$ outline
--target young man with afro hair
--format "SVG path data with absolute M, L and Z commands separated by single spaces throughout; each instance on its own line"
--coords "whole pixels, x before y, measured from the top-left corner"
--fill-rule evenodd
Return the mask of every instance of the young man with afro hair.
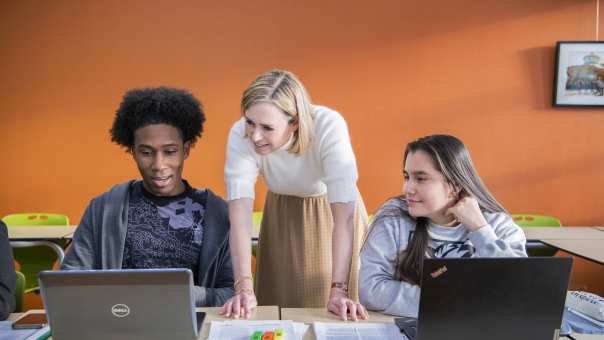
M 107 192 L 93 199 L 85 211 L 62 265 L 62 269 L 132 269 L 155 268 L 189 268 L 194 274 L 194 298 L 197 306 L 220 306 L 233 295 L 233 277 L 228 237 L 229 231 L 229 222 L 226 202 L 208 189 L 193 189 L 182 176 L 184 162 L 193 146 L 202 133 L 205 116 L 200 103 L 188 91 L 167 87 L 153 88 L 135 89 L 126 93 L 118 109 L 110 132 L 112 141 L 123 147 L 133 156 L 142 178 L 116 185 Z

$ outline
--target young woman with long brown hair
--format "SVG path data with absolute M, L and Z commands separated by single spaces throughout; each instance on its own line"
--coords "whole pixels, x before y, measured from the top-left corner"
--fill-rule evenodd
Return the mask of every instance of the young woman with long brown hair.
M 419 302 L 422 262 L 425 257 L 507 257 L 526 256 L 526 236 L 483 184 L 473 165 L 468 151 L 462 142 L 455 137 L 447 135 L 434 135 L 421 138 L 408 144 L 404 157 L 404 190 L 401 196 L 388 200 L 377 213 L 361 253 L 361 268 L 359 276 L 359 295 L 361 303 L 371 310 L 375 310 L 390 314 L 417 317 Z

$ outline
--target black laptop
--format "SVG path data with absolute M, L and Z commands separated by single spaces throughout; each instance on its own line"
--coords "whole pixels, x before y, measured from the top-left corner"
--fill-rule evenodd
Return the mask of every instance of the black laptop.
M 149 340 L 169 339 L 190 340 L 197 339 L 205 313 L 201 312 L 196 313 L 192 291 L 193 281 L 191 271 L 187 269 L 151 269 L 147 270 L 100 270 L 44 271 L 39 274 L 41 290 L 53 340 L 97 339 L 128 340 L 144 339 Z
M 424 259 L 423 266 L 418 319 L 398 318 L 396 322 L 410 339 L 421 340 L 463 339 L 468 340 L 547 340 L 558 339 L 572 264 L 572 257 L 525 257 L 523 258 L 460 258 Z

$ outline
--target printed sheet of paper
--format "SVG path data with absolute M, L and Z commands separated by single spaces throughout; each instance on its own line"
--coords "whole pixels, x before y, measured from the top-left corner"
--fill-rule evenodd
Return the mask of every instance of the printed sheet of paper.
M 225 321 L 212 321 L 208 340 L 249 340 L 252 334 L 256 331 L 273 331 L 278 328 L 282 328 L 285 334 L 285 338 L 289 340 L 302 340 L 304 334 L 309 326 L 302 323 L 294 322 L 287 320 L 229 320 Z
M 398 340 L 396 339 L 405 340 L 407 339 L 400 331 L 396 325 L 384 323 L 332 323 L 314 322 L 313 324 L 315 335 L 317 340 L 380 340 L 389 339 Z

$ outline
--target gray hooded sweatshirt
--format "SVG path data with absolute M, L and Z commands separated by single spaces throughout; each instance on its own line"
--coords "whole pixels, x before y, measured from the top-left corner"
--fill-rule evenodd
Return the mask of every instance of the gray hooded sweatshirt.
M 75 232 L 73 240 L 60 269 L 67 270 L 100 269 L 121 269 L 127 228 L 130 187 L 137 181 L 130 181 L 115 186 L 107 192 L 93 199 L 86 209 L 78 227 Z M 200 255 L 198 273 L 195 273 L 199 286 L 194 286 L 193 291 L 196 306 L 222 306 L 233 294 L 233 276 L 228 237 L 230 225 L 228 215 L 226 202 L 208 190 L 205 205 L 206 212 L 204 217 L 206 222 Z
M 407 215 L 397 216 L 385 216 L 385 211 L 399 208 L 406 211 L 406 201 L 398 199 L 390 199 L 378 212 L 367 239 L 361 251 L 361 267 L 359 275 L 359 294 L 360 302 L 369 309 L 392 315 L 418 317 L 420 286 L 394 279 L 396 259 L 398 254 L 406 249 L 415 229 L 416 221 Z M 488 224 L 470 233 L 462 224 L 452 227 L 444 227 L 431 223 L 428 227 L 428 234 L 430 238 L 428 253 L 437 258 L 454 257 L 526 257 L 526 238 L 521 228 L 515 224 L 512 218 L 504 213 L 483 213 Z

